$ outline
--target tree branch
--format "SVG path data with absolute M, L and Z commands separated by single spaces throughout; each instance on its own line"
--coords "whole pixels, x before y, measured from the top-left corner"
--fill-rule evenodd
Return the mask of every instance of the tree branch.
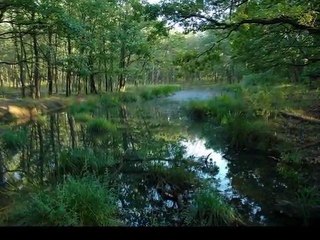
M 184 19 L 187 19 L 195 17 L 195 18 L 202 19 L 208 22 L 208 23 L 204 28 L 205 30 L 210 29 L 231 29 L 229 28 L 236 30 L 241 26 L 245 24 L 271 25 L 283 24 L 287 24 L 298 30 L 305 30 L 309 32 L 311 34 L 320 34 L 320 26 L 316 25 L 316 26 L 307 25 L 299 23 L 298 20 L 292 18 L 288 16 L 281 16 L 273 18 L 268 19 L 266 18 L 260 18 L 244 19 L 238 22 L 230 23 L 225 22 L 221 22 L 217 20 L 207 16 L 201 14 L 195 13 L 185 15 L 181 14 L 180 17 Z
M 213 43 L 211 47 L 201 53 L 196 56 L 196 58 L 198 58 L 207 53 L 208 52 L 209 52 L 219 43 L 228 38 L 229 38 L 229 37 L 234 30 L 235 29 L 231 29 L 226 36 L 220 39 L 214 43 Z

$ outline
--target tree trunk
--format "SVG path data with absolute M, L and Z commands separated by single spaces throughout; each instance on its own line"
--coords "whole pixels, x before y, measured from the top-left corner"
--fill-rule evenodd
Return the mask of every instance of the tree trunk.
M 124 73 L 125 67 L 125 45 L 123 42 L 121 48 L 120 53 L 120 60 L 119 64 L 120 72 L 118 79 L 119 85 L 119 91 L 123 91 L 125 88 L 125 83 L 126 85 Z
M 33 42 L 34 60 L 34 72 L 33 76 L 34 80 L 35 96 L 35 98 L 39 99 L 40 97 L 40 85 L 39 68 L 39 51 L 37 43 L 37 36 L 36 32 L 33 32 L 32 36 Z
M 19 31 L 20 48 L 19 46 L 18 48 L 18 44 L 17 40 L 18 38 L 15 34 L 14 40 L 14 44 L 16 49 L 18 65 L 19 65 L 19 77 L 21 85 L 21 94 L 22 98 L 25 98 L 26 94 L 25 93 L 25 76 L 24 72 L 23 55 L 22 38 L 21 32 Z
M 41 184 L 43 184 L 44 174 L 44 149 L 43 136 L 41 127 L 40 123 L 37 123 L 37 127 L 39 140 L 39 169 L 40 173 L 39 176 Z
M 54 80 L 55 90 L 55 94 L 58 94 L 59 91 L 58 86 L 58 73 L 57 58 L 58 46 L 58 42 L 57 40 L 58 38 L 56 33 L 55 38 L 55 43 L 54 60 Z
M 94 70 L 94 62 L 93 57 L 90 53 L 89 58 L 89 65 L 90 73 L 89 77 L 90 89 L 90 93 L 98 94 L 96 93 L 98 93 L 95 85 Z
M 77 144 L 76 143 L 76 136 L 75 125 L 74 118 L 69 114 L 67 114 L 68 121 L 70 129 L 70 133 L 71 139 L 72 149 L 75 149 Z
M 48 31 L 48 40 L 49 50 L 47 58 L 47 74 L 48 88 L 48 92 L 49 96 L 51 96 L 53 92 L 53 81 L 52 70 L 53 72 L 52 65 L 52 35 L 52 31 L 50 28 Z
M 66 97 L 70 96 L 71 94 L 71 87 L 70 89 L 71 83 L 71 66 L 70 59 L 68 61 L 68 66 L 66 76 Z M 71 42 L 70 36 L 68 36 L 67 41 L 67 47 L 68 57 L 70 58 L 71 56 L 72 51 Z

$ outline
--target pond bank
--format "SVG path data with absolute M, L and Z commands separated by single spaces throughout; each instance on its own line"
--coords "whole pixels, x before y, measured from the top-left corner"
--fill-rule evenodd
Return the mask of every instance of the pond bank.
M 32 100 L 33 99 L 0 99 L 0 121 L 6 122 L 15 121 L 20 124 L 27 122 L 33 119 L 42 114 L 45 114 L 56 111 L 59 111 L 63 109 L 67 106 L 67 101 L 56 97 L 52 97 L 52 98 Z

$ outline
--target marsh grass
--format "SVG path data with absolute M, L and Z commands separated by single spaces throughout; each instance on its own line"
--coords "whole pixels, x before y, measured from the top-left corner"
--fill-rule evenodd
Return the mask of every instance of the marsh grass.
M 137 89 L 137 91 L 141 99 L 146 100 L 150 100 L 159 97 L 163 96 L 167 96 L 181 89 L 179 85 L 156 85 L 154 86 L 143 87 L 139 89 Z
M 116 199 L 112 190 L 104 186 L 98 180 L 88 176 L 80 179 L 74 178 L 68 178 L 65 182 L 58 185 L 52 189 L 41 189 L 31 194 L 27 197 L 20 197 L 8 213 L 8 223 L 14 223 L 14 225 L 43 226 L 112 226 L 120 224 L 117 215 Z
M 271 147 L 273 141 L 275 140 L 270 130 L 270 123 L 261 115 L 257 114 L 256 109 L 243 98 L 238 96 L 233 97 L 228 95 L 224 95 L 213 99 L 205 101 L 192 101 L 186 108 L 194 120 L 210 120 L 223 127 L 227 140 L 230 146 L 237 149 L 254 148 L 261 150 L 266 150 Z
M 172 185 L 181 189 L 185 189 L 193 187 L 198 185 L 199 181 L 195 173 L 190 171 L 184 167 L 175 166 L 173 167 L 166 167 L 160 164 L 156 164 L 149 169 L 148 176 L 151 181 L 155 183 L 164 182 Z
M 3 143 L 6 148 L 12 150 L 17 150 L 21 148 L 26 143 L 27 139 L 27 134 L 26 132 L 22 130 L 14 131 L 8 129 L 6 130 L 5 130 L 1 137 Z
M 186 212 L 186 221 L 187 225 L 192 226 L 233 226 L 243 224 L 238 214 L 231 205 L 227 204 L 219 194 L 216 190 L 205 189 L 197 192 L 193 202 L 189 208 Z
M 74 148 L 76 149 L 65 150 L 61 152 L 60 157 L 60 166 L 65 174 L 71 173 L 77 175 L 82 175 L 88 173 L 88 172 L 93 173 L 98 173 L 103 174 L 107 167 L 112 167 L 117 162 L 110 156 L 105 153 L 101 152 L 94 152 L 93 149 L 81 148 Z
M 87 126 L 88 132 L 92 134 L 104 134 L 110 132 L 115 132 L 117 128 L 115 124 L 114 124 L 108 120 L 103 118 L 95 118 L 89 121 L 88 120 Z

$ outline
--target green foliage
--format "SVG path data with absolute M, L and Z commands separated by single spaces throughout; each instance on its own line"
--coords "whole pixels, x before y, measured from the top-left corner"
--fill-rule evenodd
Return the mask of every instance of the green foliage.
M 87 124 L 87 128 L 90 133 L 93 134 L 104 134 L 110 132 L 115 132 L 117 128 L 114 124 L 106 119 L 102 118 L 97 118 L 90 120 Z
M 5 147 L 12 150 L 17 150 L 21 148 L 26 142 L 27 140 L 27 136 L 26 132 L 22 130 L 14 131 L 10 130 L 6 130 L 2 135 L 1 137 Z
M 297 205 L 298 205 L 300 209 L 299 209 L 302 214 L 305 226 L 306 225 L 308 225 L 310 218 L 311 212 L 313 207 L 318 206 L 320 203 L 319 197 L 320 197 L 319 191 L 316 187 L 304 186 L 305 187 L 300 187 L 296 193 Z
M 102 173 L 109 167 L 113 166 L 116 162 L 113 157 L 105 153 L 101 152 L 94 152 L 93 149 L 87 148 L 76 148 L 62 151 L 60 155 L 60 166 L 64 173 L 82 174 L 86 174 L 87 172 L 96 173 Z
M 180 89 L 180 86 L 178 85 L 155 85 L 157 86 L 152 86 L 143 88 L 137 91 L 140 91 L 140 97 L 144 100 L 150 100 L 157 97 L 163 96 L 167 96 Z
M 135 93 L 131 92 L 121 92 L 119 96 L 119 100 L 124 103 L 137 102 L 139 100 L 139 96 Z
M 93 118 L 91 114 L 84 112 L 80 113 L 82 112 L 78 113 L 77 112 L 74 116 L 74 119 L 78 122 L 87 122 L 91 120 L 93 119 L 91 118 Z
M 88 101 L 84 102 L 80 102 L 82 103 L 77 102 L 72 104 L 69 108 L 69 110 L 72 114 L 85 113 L 94 113 L 94 112 L 96 109 L 96 103 L 93 101 Z
M 115 95 L 105 94 L 99 99 L 101 105 L 104 107 L 109 108 L 114 107 L 118 105 L 118 99 Z
M 243 149 L 248 148 L 266 151 L 274 145 L 276 141 L 271 134 L 270 128 L 266 122 L 262 120 L 255 120 L 251 121 L 241 118 L 234 118 L 226 124 L 225 129 L 229 136 L 229 142 L 231 146 L 237 149 Z
M 243 96 L 243 90 L 241 93 L 233 97 L 225 95 L 206 101 L 192 101 L 187 107 L 187 109 L 196 120 L 213 119 L 215 122 L 223 127 L 226 133 L 226 137 L 231 147 L 238 149 L 251 148 L 262 150 L 267 150 L 272 144 L 274 140 L 275 140 L 270 131 L 270 127 L 267 121 L 266 121 L 260 117 L 270 116 L 266 112 L 264 106 L 258 111 L 251 102 L 251 99 L 247 100 Z M 258 112 L 262 111 L 262 113 Z
M 112 226 L 119 225 L 117 214 L 116 200 L 112 191 L 99 183 L 100 182 L 91 177 L 86 177 L 81 179 L 71 178 L 67 179 L 65 183 L 59 185 L 52 189 L 43 190 L 30 194 L 30 197 L 26 199 L 24 198 L 19 199 L 9 214 L 9 223 L 13 221 L 15 225 L 48 226 Z
M 177 187 L 181 189 L 186 189 L 199 184 L 198 180 L 196 176 L 193 172 L 189 171 L 184 167 L 171 167 L 169 168 L 164 166 L 160 164 L 157 164 L 151 167 L 148 173 L 149 179 L 153 182 L 157 184 L 162 182 L 167 183 L 173 186 Z
M 268 71 L 266 72 L 258 73 L 254 73 L 246 75 L 243 76 L 243 78 L 242 82 L 245 87 L 260 86 L 273 85 L 280 81 L 279 80 L 276 74 L 272 71 Z
M 223 200 L 221 196 L 216 191 L 209 189 L 204 189 L 206 190 L 199 191 L 196 195 L 194 200 L 192 204 L 186 213 L 186 223 L 191 226 L 232 226 L 240 224 L 242 222 L 239 216 L 233 208 Z
M 293 151 L 291 152 L 282 152 L 281 154 L 281 158 L 282 162 L 289 164 L 298 165 L 300 165 L 302 162 L 302 153 L 298 151 Z
M 207 117 L 208 117 L 210 113 L 210 109 L 209 106 L 208 101 L 192 101 L 188 104 L 187 109 L 190 113 L 193 119 L 198 120 L 203 120 Z

